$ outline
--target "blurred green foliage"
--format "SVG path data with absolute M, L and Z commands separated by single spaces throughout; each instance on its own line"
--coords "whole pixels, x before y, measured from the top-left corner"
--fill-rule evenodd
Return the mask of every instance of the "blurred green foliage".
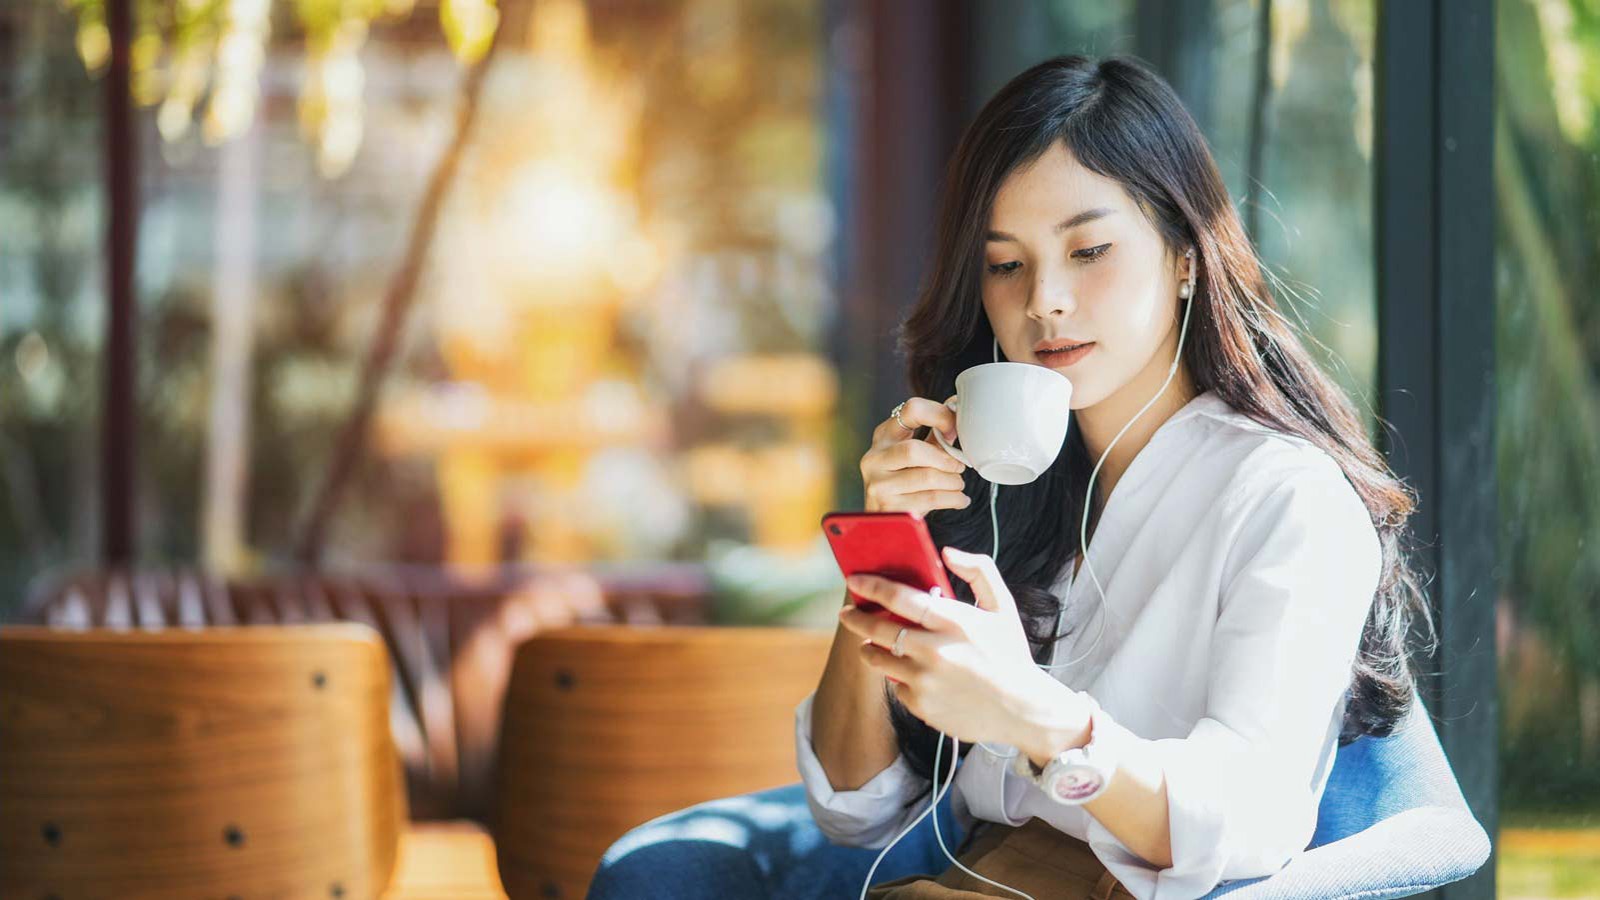
M 1498 491 L 1500 511 L 1500 600 L 1514 625 L 1501 652 L 1502 794 L 1505 807 L 1564 807 L 1600 816 L 1600 387 L 1600 253 L 1600 131 L 1593 120 L 1600 109 L 1600 6 L 1587 0 L 1499 0 L 1497 13 L 1495 192 L 1497 203 L 1496 268 L 1497 317 Z

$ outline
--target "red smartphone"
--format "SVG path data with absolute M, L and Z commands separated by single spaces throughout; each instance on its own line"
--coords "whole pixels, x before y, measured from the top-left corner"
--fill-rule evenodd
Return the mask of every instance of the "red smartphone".
M 955 597 L 944 566 L 924 520 L 905 512 L 830 512 L 821 519 L 822 527 L 842 573 L 847 577 L 857 574 L 874 574 L 925 591 L 937 589 L 946 597 Z M 880 604 L 858 597 L 852 593 L 852 599 L 861 610 L 872 612 L 882 608 Z M 891 617 L 911 626 L 916 623 L 890 612 Z

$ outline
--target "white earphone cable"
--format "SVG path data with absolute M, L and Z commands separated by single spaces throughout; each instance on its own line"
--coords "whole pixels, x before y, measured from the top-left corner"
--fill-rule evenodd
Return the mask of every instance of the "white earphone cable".
M 1188 325 L 1194 292 L 1191 287 L 1190 295 L 1186 300 L 1184 316 L 1181 325 L 1177 350 L 1161 387 L 1117 433 L 1102 454 L 1091 473 L 1086 492 L 1083 516 L 1080 529 L 1080 552 L 1083 564 L 1096 588 L 1099 600 L 1100 624 L 1091 646 L 1081 655 L 1065 663 L 1042 665 L 1047 671 L 1076 664 L 1094 651 L 1104 633 L 1106 616 L 1110 612 L 1105 602 L 1105 594 L 1096 574 L 1088 551 L 1087 522 L 1091 511 L 1094 486 L 1098 473 L 1111 450 L 1129 429 L 1165 392 L 1179 367 L 1181 352 Z M 1064 603 L 1057 616 L 1056 629 L 1052 634 L 1057 641 L 1061 637 L 1060 626 L 1065 609 Z

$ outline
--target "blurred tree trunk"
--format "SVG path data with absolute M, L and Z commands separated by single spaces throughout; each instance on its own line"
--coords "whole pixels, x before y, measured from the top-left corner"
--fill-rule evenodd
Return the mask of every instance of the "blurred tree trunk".
M 215 249 L 217 264 L 213 275 L 211 389 L 203 500 L 201 554 L 206 570 L 223 574 L 235 574 L 243 563 L 246 490 L 250 440 L 250 379 L 256 282 L 256 225 L 261 133 L 259 123 L 253 123 L 247 132 L 223 145 L 218 180 Z
M 105 232 L 107 307 L 105 330 L 100 457 L 102 564 L 121 567 L 132 563 L 137 549 L 135 494 L 137 471 L 136 385 L 137 381 L 137 286 L 135 278 L 138 226 L 138 176 L 137 131 L 131 91 L 133 27 L 133 0 L 107 0 L 105 18 L 110 45 L 109 66 L 103 78 L 104 101 L 103 138 L 105 165 L 106 225 Z
M 470 66 L 463 79 L 454 134 L 431 174 L 413 223 L 406 249 L 386 291 L 379 321 L 360 371 L 355 402 L 336 439 L 333 457 L 312 501 L 295 546 L 295 559 L 303 564 L 314 567 L 321 563 L 327 532 L 347 484 L 366 447 L 367 434 L 379 394 L 399 341 L 436 231 L 443 202 L 449 190 L 476 120 L 484 80 L 506 27 L 501 23 L 483 56 Z

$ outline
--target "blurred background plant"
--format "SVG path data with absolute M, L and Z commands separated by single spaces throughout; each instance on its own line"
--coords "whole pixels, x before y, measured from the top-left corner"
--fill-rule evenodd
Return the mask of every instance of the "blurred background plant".
M 1497 611 L 1501 717 L 1501 789 L 1508 829 L 1500 881 L 1508 896 L 1594 896 L 1600 892 L 1600 299 L 1600 139 L 1595 120 L 1600 108 L 1600 6 L 1589 2 L 1501 2 L 1497 3 L 1495 188 L 1497 203 L 1497 423 L 1501 577 Z
M 374 21 L 399 20 L 411 16 L 417 0 L 291 0 L 274 4 L 271 0 L 137 0 L 131 56 L 131 88 L 136 104 L 158 109 L 155 121 L 164 140 L 182 140 L 200 115 L 201 132 L 208 147 L 241 135 L 253 122 L 260 90 L 260 80 L 276 18 L 280 32 L 287 26 L 303 43 L 304 75 L 297 106 L 300 128 L 317 149 L 318 170 L 330 177 L 345 172 L 363 140 L 363 90 L 366 76 L 360 55 Z M 438 0 L 437 19 L 451 53 L 464 63 L 475 62 L 487 52 L 499 19 L 496 0 Z M 110 42 L 104 0 L 59 0 L 77 16 L 75 47 L 88 72 L 96 75 L 110 62 Z

